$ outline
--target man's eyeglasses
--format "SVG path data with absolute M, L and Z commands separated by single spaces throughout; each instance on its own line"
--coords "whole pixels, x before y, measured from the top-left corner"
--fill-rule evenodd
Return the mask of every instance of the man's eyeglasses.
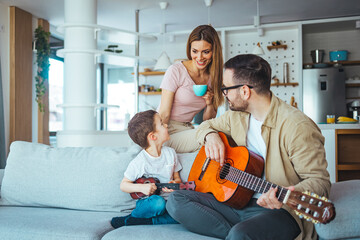
M 249 85 L 243 84 L 239 84 L 241 85 L 236 85 L 228 87 L 222 87 L 221 89 L 222 93 L 226 96 L 228 94 L 228 90 L 233 89 L 235 89 L 241 87 L 245 85 L 249 87 L 250 89 L 254 87 Z

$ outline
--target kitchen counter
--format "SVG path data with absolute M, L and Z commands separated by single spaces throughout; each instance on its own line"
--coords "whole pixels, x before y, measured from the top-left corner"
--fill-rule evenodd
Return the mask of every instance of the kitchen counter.
M 360 124 L 358 123 L 351 123 L 347 124 L 317 124 L 318 126 L 321 130 L 336 129 L 360 129 Z

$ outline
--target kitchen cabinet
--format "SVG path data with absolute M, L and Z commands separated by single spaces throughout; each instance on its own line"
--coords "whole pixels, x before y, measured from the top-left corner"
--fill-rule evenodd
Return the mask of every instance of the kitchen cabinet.
M 326 159 L 328 163 L 327 169 L 330 175 L 330 180 L 332 183 L 349 179 L 359 179 L 360 177 L 360 131 L 360 124 L 318 124 L 318 126 L 321 130 L 322 135 L 325 137 L 325 145 Z
M 336 161 L 336 181 L 344 181 L 352 179 L 360 179 L 360 129 L 335 129 Z

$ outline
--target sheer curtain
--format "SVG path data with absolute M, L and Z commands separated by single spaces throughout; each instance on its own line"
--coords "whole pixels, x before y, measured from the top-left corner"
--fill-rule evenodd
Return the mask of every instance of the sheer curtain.
M 2 169 L 5 167 L 6 161 L 6 150 L 5 135 L 4 116 L 3 97 L 2 81 L 1 64 L 1 59 L 0 61 L 0 169 Z

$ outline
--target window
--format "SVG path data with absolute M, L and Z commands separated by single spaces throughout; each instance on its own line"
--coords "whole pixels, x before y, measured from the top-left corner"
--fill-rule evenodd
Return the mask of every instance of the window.
M 50 133 L 59 131 L 63 130 L 63 125 L 62 121 L 63 117 L 63 108 L 56 106 L 63 103 L 63 65 L 64 65 L 63 61 L 52 58 L 50 58 L 49 79 L 49 115 L 50 113 L 49 120 L 49 129 Z
M 107 113 L 107 130 L 114 131 L 118 131 L 123 130 L 127 128 L 127 121 L 129 120 L 129 116 L 133 116 L 135 113 L 135 100 L 134 93 L 135 91 L 134 78 L 132 74 L 134 68 L 115 68 L 113 69 L 108 69 L 107 91 L 106 98 L 107 104 L 112 105 L 117 105 L 121 107 L 117 108 L 108 108 Z

